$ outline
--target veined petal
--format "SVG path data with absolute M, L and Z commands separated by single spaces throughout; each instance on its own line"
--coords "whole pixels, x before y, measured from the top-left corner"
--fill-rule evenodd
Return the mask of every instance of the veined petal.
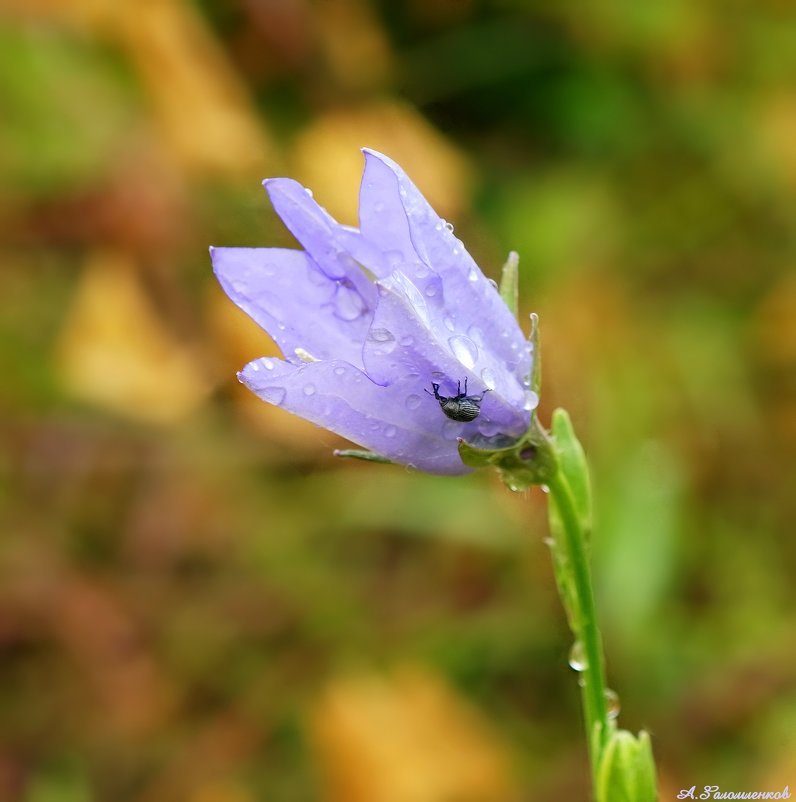
M 324 272 L 332 279 L 347 279 L 352 282 L 364 293 L 363 285 L 368 281 L 357 264 L 363 265 L 376 275 L 382 275 L 386 269 L 383 253 L 363 237 L 357 229 L 341 225 L 313 199 L 309 191 L 295 180 L 287 178 L 266 179 L 263 183 L 275 210 L 286 226 Z
M 392 460 L 430 473 L 447 474 L 462 474 L 470 471 L 461 461 L 456 440 L 465 424 L 442 420 L 437 402 L 423 392 L 424 377 L 407 375 L 387 388 L 372 382 L 367 375 L 353 365 L 341 360 L 294 365 L 274 358 L 262 358 L 249 363 L 239 374 L 239 379 L 262 399 L 285 409 Z
M 376 296 L 375 288 L 367 281 L 366 295 L 346 279 L 335 280 L 328 277 L 306 253 L 296 250 L 273 248 L 218 248 L 210 248 L 214 270 L 224 290 L 233 301 L 271 335 L 289 360 L 295 361 L 295 348 L 302 348 L 318 359 L 340 358 L 361 366 L 361 349 L 372 319 Z
M 454 321 L 460 334 L 467 328 L 476 327 L 484 344 L 509 370 L 522 379 L 530 373 L 531 361 L 524 335 L 496 289 L 487 279 L 448 225 L 437 214 L 401 168 L 389 158 L 372 150 L 364 149 L 366 163 L 360 193 L 360 230 L 365 237 L 379 244 L 384 250 L 398 252 L 406 263 L 421 262 L 436 272 L 442 280 L 446 310 L 457 317 Z
M 428 323 L 433 314 L 417 289 L 403 274 L 397 272 L 378 283 L 379 300 L 363 351 L 363 363 L 368 376 L 379 384 L 390 385 L 402 377 L 419 374 L 425 381 L 425 388 L 430 389 L 432 380 L 440 383 L 442 395 L 455 395 L 459 381 L 468 380 L 468 394 L 484 396 L 480 417 L 462 428 L 460 435 L 469 441 L 476 432 L 488 437 L 500 434 L 517 436 L 528 428 L 531 408 L 525 409 L 526 391 L 516 377 L 486 349 L 480 348 L 465 335 L 457 334 L 443 324 L 432 326 Z M 437 420 L 426 425 L 445 423 L 445 415 L 436 405 Z

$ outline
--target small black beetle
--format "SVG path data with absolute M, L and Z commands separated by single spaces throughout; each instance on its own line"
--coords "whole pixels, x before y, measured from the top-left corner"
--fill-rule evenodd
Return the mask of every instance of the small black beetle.
M 457 395 L 449 397 L 441 396 L 439 392 L 440 384 L 432 382 L 433 393 L 426 389 L 425 391 L 439 402 L 441 409 L 448 418 L 461 422 L 470 422 L 479 416 L 481 403 L 485 394 L 491 390 L 487 389 L 479 396 L 468 396 L 467 391 L 467 377 L 464 378 L 465 388 L 463 393 L 461 389 L 461 380 L 457 384 Z

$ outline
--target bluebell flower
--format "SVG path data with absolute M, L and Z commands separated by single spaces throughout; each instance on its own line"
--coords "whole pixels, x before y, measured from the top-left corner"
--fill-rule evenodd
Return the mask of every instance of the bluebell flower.
M 267 179 L 264 184 L 275 210 L 303 249 L 211 247 L 214 271 L 228 296 L 273 337 L 285 358 L 262 357 L 251 362 L 238 374 L 241 382 L 263 399 L 336 433 L 382 457 L 433 474 L 461 474 L 472 470 L 460 459 L 459 440 L 477 447 L 502 446 L 526 434 L 538 398 L 530 387 L 533 357 L 531 346 L 492 281 L 488 281 L 447 222 L 440 218 L 400 167 L 384 155 L 365 148 L 365 168 L 359 195 L 359 228 L 339 224 L 313 200 L 311 192 L 289 178 Z M 458 420 L 447 415 L 440 399 L 465 399 L 464 386 L 473 420 Z

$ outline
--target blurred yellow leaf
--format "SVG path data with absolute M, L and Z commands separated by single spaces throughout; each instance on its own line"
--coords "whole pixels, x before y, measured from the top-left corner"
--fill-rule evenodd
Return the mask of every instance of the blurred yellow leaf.
M 312 189 L 322 206 L 345 223 L 357 223 L 358 192 L 363 166 L 361 147 L 370 147 L 385 153 L 399 163 L 415 182 L 434 208 L 444 217 L 457 218 L 469 202 L 473 170 L 462 153 L 412 107 L 396 101 L 384 101 L 347 109 L 336 110 L 317 118 L 296 140 L 293 151 L 294 169 L 290 172 Z
M 21 1 L 19 11 L 37 15 L 55 15 L 96 35 L 116 42 L 128 55 L 137 71 L 166 141 L 182 164 L 190 170 L 240 174 L 265 173 L 273 158 L 273 146 L 262 122 L 257 116 L 241 80 L 192 3 L 181 0 L 137 0 L 131 3 L 112 0 L 34 0 L 30 9 Z
M 371 5 L 360 0 L 323 0 L 315 4 L 315 12 L 318 17 L 317 32 L 335 78 L 341 85 L 359 89 L 378 86 L 384 83 L 392 67 L 391 56 L 386 36 L 376 19 Z
M 451 691 L 440 678 L 424 669 L 406 668 L 389 677 L 368 675 L 338 680 L 329 687 L 313 713 L 311 728 L 328 780 L 328 799 L 332 802 L 483 802 L 509 802 L 517 796 L 505 751 L 478 715 Z
M 247 791 L 239 785 L 215 783 L 203 786 L 194 793 L 190 798 L 190 802 L 255 802 L 255 798 Z
M 209 384 L 191 352 L 174 340 L 158 318 L 137 278 L 133 261 L 128 255 L 112 252 L 97 252 L 88 260 L 57 346 L 57 365 L 64 387 L 75 396 L 135 419 L 164 423 L 178 420 L 198 406 L 209 391 Z
M 770 162 L 777 174 L 783 176 L 791 186 L 796 186 L 796 100 L 790 91 L 770 98 L 761 107 L 759 116 L 763 146 L 768 150 Z

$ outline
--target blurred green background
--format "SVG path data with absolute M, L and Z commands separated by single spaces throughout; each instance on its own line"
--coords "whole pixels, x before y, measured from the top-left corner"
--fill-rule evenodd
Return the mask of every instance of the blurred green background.
M 4 0 L 0 14 L 0 709 L 0 801 L 5 802 L 495 802 L 587 799 L 588 780 L 575 678 L 566 666 L 570 638 L 553 589 L 542 494 L 512 495 L 488 474 L 452 480 L 333 459 L 338 439 L 250 398 L 234 376 L 247 359 L 274 352 L 273 343 L 225 299 L 211 277 L 207 245 L 290 245 L 259 184 L 267 175 L 298 177 L 342 222 L 354 222 L 362 145 L 381 149 L 403 165 L 493 278 L 509 248 L 521 253 L 522 312 L 541 316 L 544 370 L 542 420 L 558 405 L 569 408 L 592 461 L 597 502 L 594 558 L 611 682 L 621 696 L 623 726 L 651 730 L 665 801 L 692 784 L 740 790 L 796 789 L 796 32 L 796 10 L 785 0 L 739 3 L 704 0 L 494 0 Z

